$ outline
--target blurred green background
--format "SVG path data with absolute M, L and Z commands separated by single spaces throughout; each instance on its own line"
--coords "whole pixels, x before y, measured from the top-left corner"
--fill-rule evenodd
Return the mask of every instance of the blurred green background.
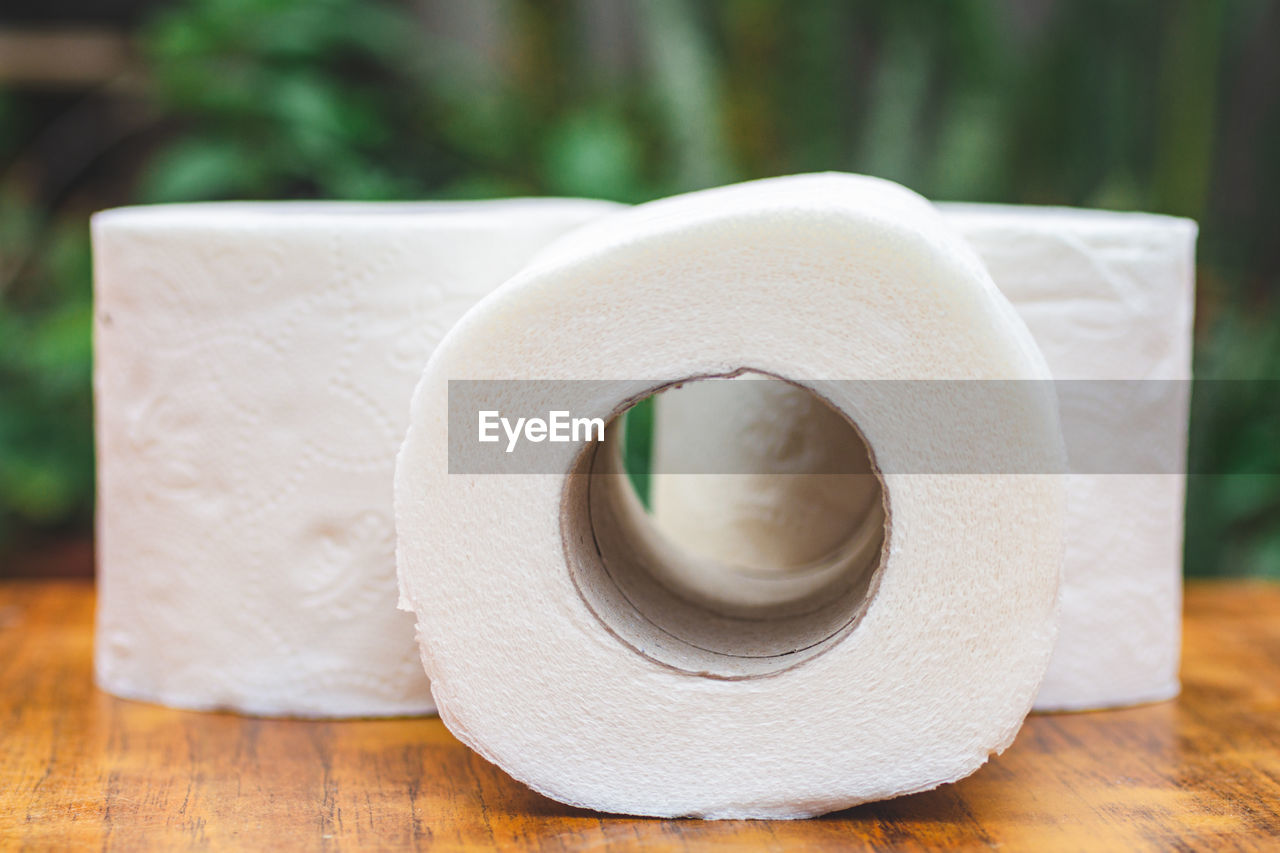
M 410 199 L 556 194 L 636 201 L 746 178 L 820 169 L 851 170 L 895 179 L 935 199 L 1061 204 L 1170 212 L 1201 221 L 1196 372 L 1204 378 L 1280 378 L 1280 2 L 1269 0 L 980 0 L 868 2 L 812 0 L 417 0 L 401 2 L 366 0 L 7 0 L 0 14 L 0 574 L 88 572 L 93 499 L 88 214 L 123 203 L 235 198 Z M 1280 445 L 1274 424 L 1258 424 L 1249 405 L 1216 386 L 1194 397 L 1192 463 L 1198 469 L 1237 473 L 1190 478 L 1186 569 L 1190 575 L 1280 576 L 1280 476 Z

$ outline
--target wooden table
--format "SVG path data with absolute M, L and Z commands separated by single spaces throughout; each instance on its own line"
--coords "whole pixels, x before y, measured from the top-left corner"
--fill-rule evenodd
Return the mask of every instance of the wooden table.
M 1188 590 L 1183 697 L 1174 701 L 1129 710 L 1030 717 L 1013 747 L 973 776 L 935 791 L 797 822 L 698 822 L 606 816 L 565 807 L 531 792 L 459 744 L 436 719 L 330 722 L 264 720 L 177 711 L 108 697 L 91 686 L 92 589 L 88 584 L 62 581 L 0 583 L 0 847 L 347 849 L 425 846 L 608 849 L 647 845 L 681 848 L 760 846 L 772 849 L 954 846 L 1044 850 L 1127 849 L 1280 849 L 1280 586 L 1199 583 Z

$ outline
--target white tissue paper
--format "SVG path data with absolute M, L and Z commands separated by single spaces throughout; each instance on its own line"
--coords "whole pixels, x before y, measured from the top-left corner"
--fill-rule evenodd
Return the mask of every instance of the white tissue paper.
M 459 738 L 518 779 L 559 801 L 609 812 L 717 818 L 798 818 L 932 787 L 968 775 L 1011 742 L 1035 697 L 1053 646 L 1065 509 L 1062 475 L 896 473 L 923 428 L 939 461 L 963 467 L 975 458 L 1006 452 L 1034 470 L 1060 472 L 1065 462 L 1055 403 L 1045 381 L 1014 383 L 998 414 L 962 408 L 944 422 L 876 397 L 871 379 L 1049 379 L 1048 369 L 1024 326 L 975 257 L 925 200 L 889 182 L 852 176 L 822 175 L 775 179 L 678 197 L 616 213 L 559 241 L 463 317 L 432 356 L 414 397 L 410 429 L 397 462 L 395 499 L 402 606 L 415 611 L 425 667 L 443 720 Z M 605 441 L 538 442 L 537 466 L 459 427 L 484 410 L 515 416 L 556 409 L 608 420 L 657 386 L 694 377 L 732 375 L 744 369 L 787 379 L 815 391 L 865 436 L 871 474 L 860 475 L 877 490 L 847 546 L 775 590 L 751 577 L 729 590 L 695 564 L 656 535 L 620 467 L 615 420 Z
M 1183 500 L 1193 304 L 1195 224 L 1187 220 L 1146 214 L 1012 206 L 942 204 L 943 217 L 975 248 L 997 284 L 1029 327 L 1065 397 L 1064 419 L 1106 418 L 1120 395 L 1139 393 L 1145 398 L 1121 428 L 1170 456 L 1154 465 L 1099 464 L 1095 453 L 1072 461 L 1084 470 L 1070 476 L 1067 550 L 1064 563 L 1061 634 L 1035 707 L 1040 710 L 1081 710 L 1160 700 L 1177 694 L 1180 643 Z M 843 425 L 804 408 L 807 396 L 779 383 L 696 383 L 660 397 L 655 410 L 654 468 L 661 472 L 653 478 L 653 509 L 657 525 L 670 540 L 707 558 L 719 557 L 754 566 L 774 566 L 805 558 L 812 544 L 848 526 L 866 490 L 816 473 L 841 467 Z M 745 468 L 783 447 L 807 449 L 786 475 L 679 474 L 712 452 Z M 1131 380 L 1113 386 L 1099 380 Z
M 1186 430 L 1188 424 L 1195 280 L 1194 255 L 1197 227 L 1191 220 L 1147 214 L 1032 207 L 942 204 L 943 215 L 971 244 L 1030 329 L 1057 380 L 1145 380 L 1143 418 L 1124 427 L 1176 451 L 1176 460 L 1153 467 L 1173 473 L 1136 473 L 1121 466 L 1103 473 L 1073 473 L 1068 482 L 1068 539 L 1063 575 L 1061 636 L 1035 707 L 1041 710 L 1076 710 L 1127 705 L 1170 698 L 1179 691 Z M 1063 386 L 1069 398 L 1080 383 Z
M 224 203 L 127 208 L 95 215 L 95 384 L 98 454 L 98 604 L 95 664 L 98 685 L 115 695 L 193 709 L 228 709 L 255 714 L 334 717 L 412 714 L 432 711 L 430 692 L 415 653 L 411 619 L 396 613 L 391 485 L 394 456 L 407 424 L 409 396 L 428 354 L 454 321 L 550 240 L 612 208 L 606 203 L 566 200 L 422 204 Z

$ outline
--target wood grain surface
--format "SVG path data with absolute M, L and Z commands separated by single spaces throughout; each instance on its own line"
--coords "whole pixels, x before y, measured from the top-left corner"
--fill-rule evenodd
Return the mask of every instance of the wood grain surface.
M 818 819 L 790 822 L 712 822 L 655 820 L 601 815 L 565 807 L 531 792 L 459 744 L 436 719 L 330 722 L 250 719 L 228 715 L 183 712 L 112 698 L 91 686 L 92 587 L 85 582 L 11 582 L 0 584 L 0 848 L 241 849 L 529 848 L 558 850 L 634 848 L 915 849 L 946 847 L 1058 850 L 1280 849 L 1280 586 L 1216 584 L 1188 588 L 1183 695 L 1178 700 L 1128 710 L 1030 717 L 1013 747 L 968 779 L 924 794 L 863 806 Z

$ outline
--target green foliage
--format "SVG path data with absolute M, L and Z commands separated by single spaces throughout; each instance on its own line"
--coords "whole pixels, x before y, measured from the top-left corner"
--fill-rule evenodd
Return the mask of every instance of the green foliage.
M 406 149 L 388 146 L 400 127 L 409 126 L 425 106 L 422 89 L 400 62 L 412 49 L 413 23 L 388 6 L 351 0 L 209 0 L 168 10 L 149 27 L 145 39 L 159 105 L 170 115 L 185 122 L 183 137 L 157 157 L 140 195 L 150 201 L 245 197 L 271 198 L 303 194 L 363 199 L 419 193 L 432 158 L 424 151 L 420 167 Z
M 1186 568 L 1190 574 L 1280 577 L 1280 393 L 1280 326 L 1268 318 L 1249 318 L 1234 309 L 1216 321 L 1200 353 L 1190 439 L 1193 470 L 1188 486 Z
M 597 97 L 593 89 L 566 75 L 554 50 L 565 21 L 537 3 L 520 4 L 525 26 L 511 73 L 499 73 L 480 56 L 428 35 L 403 7 L 364 0 L 200 0 L 168 11 L 152 22 L 145 37 L 159 106 L 182 126 L 180 136 L 157 154 L 139 193 L 147 201 L 241 198 L 319 197 L 365 199 L 558 194 L 636 200 L 651 195 L 640 172 L 642 158 L 634 118 L 625 112 L 631 99 Z
M 650 507 L 651 495 L 652 447 L 655 410 L 655 396 L 649 396 L 639 401 L 625 413 L 623 441 L 624 468 L 641 503 L 646 507 Z
M 117 147 L 144 163 L 122 193 L 112 139 L 61 183 L 41 184 L 26 167 L 0 167 L 0 532 L 88 524 L 92 498 L 87 211 L 128 201 L 314 197 L 370 199 L 583 195 L 635 201 L 739 179 L 828 168 L 879 174 L 937 198 L 1148 209 L 1193 216 L 1201 223 L 1198 372 L 1212 378 L 1280 377 L 1280 339 L 1276 330 L 1280 211 L 1280 74 L 1269 35 L 1280 21 L 1280 5 L 1270 0 L 1068 0 L 1036 5 L 987 0 L 872 2 L 868 0 L 655 0 L 608 4 L 523 0 L 425 4 L 437 15 L 470 17 L 472 37 L 455 39 L 423 23 L 421 6 L 389 0 L 185 0 L 161 5 L 137 35 L 146 67 L 146 123 Z M 1197 388 L 1192 435 L 1193 467 L 1238 476 L 1196 476 L 1189 485 L 1188 571 L 1280 576 L 1280 479 L 1255 472 L 1280 469 L 1270 410 L 1224 383 Z M 0 160 L 30 165 L 44 129 L 19 92 L 0 93 Z
M 89 392 L 91 357 L 89 330 L 91 324 L 90 267 L 86 224 L 60 226 L 37 238 L 38 222 L 19 205 L 0 203 L 0 255 L 7 263 L 0 265 L 0 275 L 9 279 L 25 271 L 24 286 L 0 291 L 0 388 L 4 392 L 0 410 L 0 549 L 19 527 L 88 523 L 93 491 L 92 407 Z

